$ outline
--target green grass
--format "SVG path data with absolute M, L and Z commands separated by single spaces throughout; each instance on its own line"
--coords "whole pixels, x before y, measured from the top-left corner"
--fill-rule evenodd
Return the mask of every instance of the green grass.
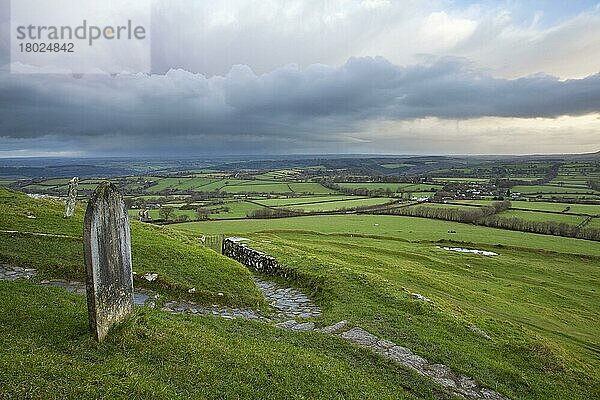
M 287 183 L 273 183 L 271 182 L 267 184 L 251 184 L 249 183 L 241 185 L 232 185 L 224 186 L 221 190 L 228 193 L 288 193 L 294 191 L 290 189 Z
M 248 202 L 244 201 L 238 202 L 227 202 L 226 204 L 212 207 L 214 209 L 218 209 L 222 207 L 228 207 L 230 211 L 226 212 L 221 211 L 218 213 L 210 214 L 209 218 L 212 219 L 237 218 L 244 218 L 253 211 L 264 207 Z
M 525 197 L 534 198 L 538 201 L 541 200 L 564 201 L 565 200 L 600 200 L 600 193 L 594 194 L 585 194 L 581 193 L 571 194 L 560 193 L 562 194 L 550 193 L 546 193 L 544 194 L 524 194 Z
M 512 180 L 524 181 L 529 182 L 538 180 L 544 178 L 544 176 L 516 176 L 510 175 L 512 176 L 507 177 Z
M 433 179 L 434 181 L 445 182 L 469 182 L 478 183 L 490 181 L 489 180 L 488 178 L 465 177 L 434 177 Z
M 169 189 L 178 190 L 190 190 L 200 192 L 210 192 L 219 190 L 228 193 L 290 193 L 333 194 L 335 192 L 317 183 L 311 182 L 282 182 L 278 180 L 256 179 L 245 180 L 224 178 L 222 179 L 214 179 L 206 177 L 169 177 L 158 180 L 156 184 L 148 189 L 149 192 L 158 192 Z
M 289 185 L 293 191 L 293 192 L 298 193 L 310 193 L 318 195 L 321 194 L 334 194 L 337 192 L 325 187 L 318 183 L 304 182 L 306 183 L 290 183 Z
M 160 311 L 140 309 L 126 322 L 113 331 L 102 345 L 92 341 L 88 332 L 85 298 L 58 288 L 39 287 L 26 283 L 0 282 L 0 398 L 13 399 L 226 399 L 334 399 L 436 399 L 449 397 L 434 388 L 430 381 L 379 357 L 335 338 L 320 334 L 288 332 L 260 323 L 241 320 L 229 321 L 213 317 L 171 315 Z
M 218 180 L 202 177 L 193 177 L 180 184 L 177 185 L 176 188 L 182 190 L 202 190 L 203 187 L 213 182 L 215 182 Z
M 564 223 L 573 225 L 577 225 L 584 220 L 585 217 L 572 215 L 568 215 L 552 214 L 540 212 L 532 211 L 509 210 L 497 214 L 498 217 L 503 218 L 517 218 L 529 221 L 550 222 Z
M 263 297 L 253 283 L 248 270 L 236 262 L 195 244 L 193 240 L 172 230 L 131 221 L 131 230 L 133 269 L 140 276 L 145 273 L 158 273 L 159 279 L 151 284 L 142 279 L 136 280 L 136 284 L 154 288 L 172 296 L 189 298 L 207 304 L 220 303 L 227 304 L 258 305 Z M 79 205 L 73 218 L 62 219 L 63 205 L 60 201 L 34 200 L 20 193 L 0 189 L 0 213 L 3 217 L 0 230 L 17 231 L 22 233 L 0 233 L 0 262 L 37 267 L 43 276 L 84 280 L 82 231 L 84 209 Z M 48 237 L 31 235 L 30 232 L 65 235 L 69 237 Z M 193 287 L 197 288 L 195 294 L 188 294 L 187 290 Z M 37 217 L 34 219 L 27 218 L 28 214 Z
M 560 177 L 553 179 L 550 183 L 550 185 L 565 186 L 576 186 L 580 187 L 587 188 L 587 180 L 583 179 L 572 179 L 564 177 Z
M 244 201 L 228 201 L 223 204 L 203 207 L 214 212 L 209 215 L 209 219 L 245 218 L 247 214 L 262 207 L 259 205 Z M 170 206 L 174 208 L 170 219 L 172 221 L 183 215 L 187 215 L 190 221 L 195 221 L 198 217 L 197 213 L 195 209 L 178 209 L 184 204 L 167 204 L 163 206 Z M 147 214 L 155 220 L 160 219 L 160 209 L 151 209 Z M 129 209 L 128 213 L 131 219 L 136 220 L 138 219 L 139 209 Z M 226 212 L 221 209 L 226 206 L 230 211 Z
M 298 205 L 292 205 L 281 207 L 281 208 L 302 210 L 307 212 L 316 211 L 329 211 L 338 210 L 344 208 L 352 208 L 357 207 L 379 205 L 387 203 L 394 199 L 386 198 L 359 198 L 357 199 L 328 202 L 302 204 Z
M 551 222 L 564 223 L 573 225 L 577 225 L 584 220 L 584 216 L 565 214 L 558 214 L 532 210 L 509 210 L 496 214 L 499 218 L 517 218 L 528 221 Z M 418 207 L 427 208 L 431 207 L 434 208 L 456 208 L 468 210 L 473 208 L 465 205 L 432 203 L 432 204 L 419 205 Z M 494 202 L 478 201 L 474 201 L 469 204 L 490 204 Z M 564 211 L 564 203 L 562 208 Z M 514 208 L 516 206 L 512 203 Z
M 515 186 L 511 188 L 511 191 L 525 194 L 548 193 L 554 193 L 558 194 L 567 193 L 575 193 L 590 194 L 599 193 L 587 188 L 573 188 L 556 186 L 548 185 L 541 185 L 539 186 L 533 185 L 529 186 Z
M 514 399 L 584 399 L 600 397 L 600 299 L 600 243 L 504 230 L 451 222 L 398 216 L 342 215 L 264 220 L 211 221 L 160 228 L 132 222 L 132 247 L 135 272 L 159 272 L 159 281 L 152 288 L 177 297 L 187 297 L 187 287 L 196 287 L 195 301 L 260 306 L 262 301 L 245 268 L 193 243 L 198 235 L 222 233 L 253 238 L 252 246 L 280 258 L 290 277 L 307 290 L 325 311 L 318 323 L 327 324 L 346 319 L 380 336 L 406 346 L 433 361 L 441 362 Z M 431 391 L 431 384 L 393 364 L 338 340 L 313 333 L 301 334 L 288 333 L 251 321 L 225 321 L 214 318 L 173 316 L 151 310 L 140 310 L 102 346 L 91 342 L 86 332 L 85 300 L 56 288 L 42 288 L 23 283 L 0 283 L 0 398 L 5 387 L 17 397 L 250 398 L 364 398 L 445 397 Z M 0 189 L 0 229 L 62 234 L 70 237 L 51 238 L 19 234 L 0 234 L 0 262 L 38 267 L 43 275 L 82 279 L 81 205 L 73 219 L 63 220 L 61 202 L 35 201 L 17 193 Z M 202 187 L 247 191 L 285 185 L 295 191 L 315 193 L 326 188 L 316 183 L 278 183 L 267 180 L 246 181 L 223 179 Z M 496 258 L 438 250 L 439 240 L 472 248 L 486 249 L 501 253 Z M 288 199 L 264 199 L 289 208 L 322 207 L 385 199 L 356 199 L 289 206 Z M 225 204 L 235 215 L 257 205 L 240 201 Z M 469 330 L 468 323 L 474 323 L 494 338 L 489 342 Z M 410 292 L 417 292 L 434 300 L 434 306 L 411 299 Z M 311 196 L 303 199 L 333 198 L 337 196 Z
M 441 189 L 441 186 L 434 184 L 436 183 L 426 184 L 396 183 L 384 183 L 362 182 L 358 183 L 355 182 L 351 183 L 339 183 L 338 185 L 341 187 L 355 189 L 382 190 L 386 190 L 388 189 L 394 192 L 409 191 L 428 191 Z
M 316 203 L 332 201 L 336 201 L 349 200 L 357 198 L 363 198 L 365 197 L 349 196 L 338 196 L 332 195 L 330 196 L 313 196 L 301 197 L 279 198 L 264 199 L 258 200 L 256 202 L 266 206 L 270 206 L 275 207 L 281 206 L 298 205 Z
M 243 221 L 235 225 L 224 223 L 206 223 L 187 226 L 208 233 L 232 233 L 252 238 L 251 245 L 277 257 L 286 266 L 288 274 L 314 290 L 322 302 L 325 322 L 346 318 L 385 338 L 398 342 L 435 361 L 446 364 L 513 398 L 542 399 L 595 399 L 600 393 L 600 344 L 597 333 L 600 329 L 600 299 L 595 295 L 600 289 L 600 247 L 598 243 L 551 237 L 421 219 L 377 216 L 330 217 L 306 217 L 266 221 Z M 496 257 L 460 254 L 439 249 L 431 242 L 408 242 L 400 239 L 435 240 L 441 236 L 447 239 L 472 241 L 467 247 L 492 250 L 501 254 Z M 486 341 L 467 329 L 470 321 L 492 335 L 493 341 Z M 433 299 L 434 307 L 409 299 L 412 291 Z M 596 257 L 546 252 L 537 248 L 577 253 L 593 253 Z M 451 227 L 458 231 L 455 235 L 442 234 Z M 519 247 L 494 247 L 495 242 Z M 249 233 L 269 229 L 263 233 Z
M 385 168 L 393 169 L 402 168 L 409 168 L 415 166 L 414 164 L 404 163 L 395 163 L 397 164 L 392 163 L 390 164 L 382 164 L 381 166 Z
M 283 179 L 302 173 L 302 169 L 291 169 L 285 170 L 278 170 L 256 175 L 256 178 L 263 179 Z
M 594 218 L 585 226 L 588 228 L 593 228 L 600 229 L 600 217 L 596 217 L 598 218 Z
M 255 232 L 279 230 L 312 231 L 323 233 L 344 233 L 413 241 L 428 241 L 449 240 L 479 244 L 513 246 L 559 252 L 600 256 L 600 244 L 584 240 L 497 229 L 454 222 L 399 216 L 371 215 L 337 215 L 335 216 L 312 216 L 265 220 L 219 221 L 177 224 L 174 228 L 188 232 L 214 234 L 220 233 L 235 234 L 246 234 Z M 455 234 L 447 233 L 456 230 Z
M 511 207 L 530 210 L 563 212 L 592 215 L 600 214 L 600 205 L 590 204 L 575 204 L 555 202 L 524 201 L 523 201 L 511 201 Z M 466 201 L 456 201 L 462 203 L 486 205 L 490 205 L 496 201 L 493 200 L 470 200 Z
M 219 181 L 220 180 L 202 177 L 179 177 L 175 178 L 156 178 L 156 184 L 152 186 L 147 190 L 150 192 L 158 192 L 169 189 L 184 190 L 209 191 L 211 189 L 206 189 L 211 184 Z

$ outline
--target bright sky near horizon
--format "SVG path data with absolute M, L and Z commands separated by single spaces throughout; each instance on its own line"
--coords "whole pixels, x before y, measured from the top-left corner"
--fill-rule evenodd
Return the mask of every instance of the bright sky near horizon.
M 328 153 L 469 154 L 507 154 L 592 152 L 600 150 L 600 2 L 579 0 L 564 1 L 364 0 L 232 0 L 220 1 L 156 0 L 152 20 L 152 75 L 10 75 L 10 24 L 7 0 L 0 0 L 0 157 L 47 155 L 91 156 L 118 155 L 166 155 Z

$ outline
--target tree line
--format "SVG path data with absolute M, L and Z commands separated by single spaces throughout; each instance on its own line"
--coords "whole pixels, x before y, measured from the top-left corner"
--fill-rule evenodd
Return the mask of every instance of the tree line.
M 382 211 L 385 213 L 445 220 L 466 223 L 474 223 L 479 220 L 509 209 L 511 205 L 510 201 L 494 202 L 491 206 L 473 207 L 444 207 L 418 206 L 402 207 Z
M 584 239 L 596 241 L 600 241 L 600 229 L 580 227 L 576 225 L 552 221 L 532 221 L 514 217 L 507 218 L 496 215 L 501 212 L 507 210 L 511 207 L 510 201 L 494 202 L 492 205 L 475 208 L 461 208 L 418 206 L 405 207 L 383 210 L 378 210 L 377 214 L 389 214 L 437 219 L 485 226 L 503 229 L 551 235 Z

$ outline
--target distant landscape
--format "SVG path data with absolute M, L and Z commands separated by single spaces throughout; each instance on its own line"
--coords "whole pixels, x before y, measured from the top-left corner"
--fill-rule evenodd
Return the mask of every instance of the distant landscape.
M 527 157 L 309 157 L 269 160 L 245 159 L 204 161 L 186 160 L 67 160 L 45 159 L 2 161 L 0 186 L 1 233 L 0 262 L 38 270 L 34 283 L 85 279 L 81 264 L 81 223 L 87 199 L 104 179 L 113 182 L 124 195 L 132 227 L 135 285 L 161 294 L 158 304 L 168 308 L 169 301 L 183 299 L 199 306 L 248 307 L 270 313 L 244 267 L 220 255 L 221 247 L 209 247 L 210 238 L 243 237 L 252 248 L 275 257 L 283 267 L 276 280 L 305 291 L 323 311 L 321 316 L 304 319 L 321 326 L 344 320 L 411 349 L 415 353 L 460 372 L 510 398 L 589 399 L 600 394 L 600 343 L 598 339 L 600 269 L 600 158 L 597 154 Z M 274 351 L 262 340 L 252 339 L 257 328 L 263 336 L 280 335 L 274 327 L 250 321 L 210 319 L 194 319 L 194 326 L 176 327 L 188 323 L 157 311 L 138 309 L 135 320 L 113 336 L 111 347 L 124 340 L 134 347 L 154 339 L 127 339 L 136 331 L 169 325 L 168 341 L 160 352 L 189 352 L 191 343 L 177 332 L 210 329 L 225 340 L 242 340 L 230 330 L 247 332 L 234 353 L 221 354 L 220 373 L 234 373 L 227 365 L 241 358 L 256 359 L 257 352 Z M 18 303 L 22 313 L 36 313 L 34 303 L 51 294 L 19 284 L 0 281 L 3 339 L 24 343 L 31 341 L 24 318 L 10 317 L 9 308 Z M 293 365 L 306 357 L 325 357 L 339 369 L 360 361 L 336 340 L 291 335 L 282 340 L 304 340 L 304 355 L 293 354 L 291 346 L 278 355 Z M 351 372 L 384 380 L 405 378 L 402 391 L 406 395 L 419 386 L 419 397 L 442 398 L 450 394 L 425 380 L 392 372 L 399 367 L 386 364 L 375 367 L 361 355 L 361 367 Z M 382 398 L 396 398 L 400 395 L 382 392 L 383 381 L 353 387 L 339 377 L 330 376 L 327 388 L 346 391 L 352 397 L 378 390 Z M 63 202 L 71 175 L 79 176 L 79 199 L 74 219 L 62 219 Z M 176 393 L 199 393 L 185 383 L 169 360 L 160 369 L 177 386 Z M 286 366 L 276 372 L 277 380 L 259 387 L 284 393 L 294 369 Z M 11 368 L 12 381 L 0 380 L 16 394 L 28 389 L 26 376 Z M 89 395 L 96 391 L 67 384 L 49 385 L 50 392 Z M 82 315 L 84 300 L 60 291 L 50 292 L 59 302 L 74 301 L 74 315 Z M 112 350 L 108 351 L 97 366 L 112 375 L 118 359 Z M 12 344 L 0 359 L 4 367 L 15 357 L 27 363 L 25 354 Z M 207 398 L 225 389 L 214 378 L 203 376 Z M 146 350 L 135 350 L 122 355 L 140 368 Z M 59 308 L 52 311 L 55 318 L 79 326 Z M 316 392 L 313 384 L 300 389 L 317 397 L 330 396 L 332 392 Z M 154 383 L 143 377 L 139 392 L 156 390 Z M 251 376 L 237 375 L 235 381 L 244 388 Z M 138 325 L 149 317 L 156 327 L 143 329 Z M 112 390 L 131 390 L 128 378 Z M 75 379 L 70 371 L 62 372 L 79 382 L 87 382 L 86 374 Z M 156 273 L 158 280 L 151 283 L 141 277 Z M 28 306 L 18 298 L 28 292 Z M 38 353 L 41 358 L 56 352 L 51 350 Z M 298 372 L 307 378 L 311 368 Z M 73 346 L 56 337 L 61 346 Z
M 600 154 L 533 157 L 388 157 L 311 158 L 270 160 L 220 160 L 204 162 L 180 160 L 141 161 L 133 163 L 111 159 L 80 165 L 65 165 L 49 159 L 48 165 L 6 165 L 0 168 L 0 185 L 27 193 L 59 197 L 65 195 L 71 175 L 80 176 L 79 191 L 89 196 L 102 179 L 108 179 L 116 184 L 125 196 L 131 218 L 140 218 L 140 211 L 146 211 L 147 220 L 160 224 L 208 220 L 291 217 L 305 215 L 327 215 L 361 213 L 411 216 L 456 221 L 507 229 L 600 241 Z

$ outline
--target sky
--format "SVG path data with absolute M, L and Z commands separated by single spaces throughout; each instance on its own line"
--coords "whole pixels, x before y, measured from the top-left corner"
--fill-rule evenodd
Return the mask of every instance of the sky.
M 39 156 L 174 156 L 304 154 L 509 154 L 579 153 L 600 151 L 600 1 L 496 1 L 292 0 L 232 1 L 156 0 L 152 14 L 151 73 L 70 75 L 66 74 L 10 74 L 10 14 L 7 0 L 0 0 L 0 157 Z

